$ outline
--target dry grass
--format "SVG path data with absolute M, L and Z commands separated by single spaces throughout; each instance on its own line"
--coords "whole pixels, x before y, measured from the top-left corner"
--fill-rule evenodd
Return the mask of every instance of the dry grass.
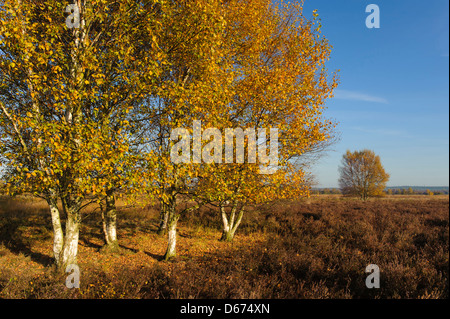
M 51 265 L 52 232 L 49 214 L 45 202 L 23 197 L 14 199 L 0 198 L 0 298 L 448 298 L 449 203 L 448 196 L 438 197 L 415 196 L 375 199 L 365 202 L 331 195 L 314 197 L 305 202 L 281 202 L 251 210 L 246 215 L 234 242 L 230 244 L 220 242 L 220 218 L 213 210 L 206 208 L 183 217 L 179 224 L 178 257 L 172 262 L 161 261 L 166 245 L 166 238 L 156 235 L 158 211 L 153 207 L 120 209 L 118 231 L 122 251 L 118 254 L 100 253 L 103 243 L 100 218 L 95 211 L 85 212 L 81 229 L 78 261 L 81 272 L 81 289 L 66 289 L 64 276 L 55 274 Z M 376 263 L 381 269 L 381 289 L 367 289 L 365 285 L 365 266 Z

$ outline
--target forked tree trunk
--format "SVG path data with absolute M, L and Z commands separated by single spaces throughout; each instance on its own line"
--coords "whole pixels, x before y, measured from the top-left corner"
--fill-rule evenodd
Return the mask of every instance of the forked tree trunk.
M 117 212 L 115 203 L 115 199 L 113 191 L 108 191 L 107 195 L 105 199 L 105 205 L 102 211 L 103 229 L 105 237 L 105 247 L 109 252 L 114 252 L 118 251 L 119 247 L 117 237 L 116 224 L 117 226 Z
M 225 207 L 221 205 L 220 208 L 223 224 L 223 231 L 220 240 L 221 241 L 231 242 L 234 239 L 235 233 L 241 222 L 244 214 L 244 205 L 237 212 L 237 203 L 234 203 L 231 209 L 230 218 L 228 218 Z M 238 213 L 236 219 L 236 212 Z
M 164 260 L 168 260 L 176 256 L 177 227 L 177 223 L 180 217 L 181 216 L 186 213 L 194 210 L 199 208 L 199 204 L 189 207 L 184 208 L 184 210 L 176 212 L 176 195 L 170 197 L 169 204 L 167 207 L 167 224 L 168 240 L 168 244 L 166 252 L 164 256 Z

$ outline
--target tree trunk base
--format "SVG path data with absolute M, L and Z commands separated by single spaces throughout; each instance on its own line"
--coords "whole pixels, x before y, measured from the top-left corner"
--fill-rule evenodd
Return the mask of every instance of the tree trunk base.
M 102 247 L 100 248 L 100 252 L 103 253 L 109 254 L 110 253 L 115 253 L 113 254 L 120 253 L 121 251 L 121 249 L 117 241 L 116 242 L 108 244 L 106 244 Z
M 156 231 L 157 235 L 161 236 L 166 235 L 167 235 L 167 228 L 158 228 L 157 233 Z
M 226 242 L 232 242 L 234 238 L 234 234 L 228 233 L 226 233 L 224 232 L 219 240 L 219 241 Z
M 165 253 L 164 257 L 163 255 L 163 260 L 166 261 L 172 261 L 176 258 L 176 254 L 173 254 L 175 255 Z

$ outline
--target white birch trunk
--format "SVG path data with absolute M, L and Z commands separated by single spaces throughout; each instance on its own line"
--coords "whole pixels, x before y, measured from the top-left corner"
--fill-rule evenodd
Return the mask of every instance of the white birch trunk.
M 242 220 L 244 213 L 244 207 L 243 207 L 239 210 L 238 215 L 238 217 L 231 231 L 231 241 L 234 237 L 234 235 Z
M 55 197 L 51 197 L 47 200 L 50 210 L 54 236 L 53 243 L 53 251 L 55 263 L 59 268 L 60 257 L 64 242 L 64 237 L 60 219 L 60 214 L 59 210 L 57 206 L 57 201 Z
M 167 250 L 164 256 L 164 260 L 168 260 L 176 256 L 176 246 L 177 226 L 177 222 L 179 218 L 180 217 L 176 215 L 175 216 L 174 211 L 171 211 L 169 215 L 168 226 L 167 224 L 168 230 L 168 241 Z
M 228 221 L 228 219 L 225 208 L 224 206 L 220 206 L 221 216 L 222 216 L 223 228 L 222 236 L 220 240 L 223 241 L 225 241 L 228 233 L 229 233 L 230 227 Z
M 106 239 L 107 245 L 112 246 L 116 246 L 117 244 L 116 225 L 115 214 L 114 217 L 110 216 L 107 215 L 106 229 Z
M 117 214 L 114 195 L 111 191 L 106 197 L 106 203 L 104 213 L 102 210 L 103 222 L 103 227 L 105 238 L 106 245 L 105 248 L 109 251 L 117 251 L 119 248 L 118 244 L 116 227 L 117 223 Z
M 165 255 L 165 259 L 167 260 L 176 256 L 176 222 L 171 224 L 168 231 L 168 244 L 167 251 Z
M 79 218 L 79 214 L 78 210 L 73 211 L 72 209 L 69 209 L 66 224 L 64 245 L 62 251 L 60 258 L 60 269 L 64 271 L 67 266 L 73 264 L 77 264 L 78 241 L 79 239 L 79 227 L 80 223 Z

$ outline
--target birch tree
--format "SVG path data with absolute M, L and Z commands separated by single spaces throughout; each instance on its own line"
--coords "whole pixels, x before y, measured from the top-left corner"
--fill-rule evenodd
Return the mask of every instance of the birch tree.
M 57 267 L 64 270 L 67 265 L 76 263 L 81 210 L 88 204 L 87 198 L 109 195 L 121 185 L 122 178 L 115 179 L 111 177 L 114 170 L 121 170 L 128 161 L 129 122 L 125 119 L 134 102 L 147 95 L 152 85 L 152 79 L 158 72 L 158 48 L 154 41 L 158 26 L 154 18 L 159 9 L 158 3 L 129 1 L 114 2 L 98 0 L 89 1 L 79 0 L 72 6 L 72 25 L 67 22 L 66 4 L 56 1 L 7 0 L 2 2 L 0 13 L 0 114 L 2 165 L 7 167 L 7 188 L 11 194 L 26 192 L 45 198 L 49 205 L 54 231 L 54 256 Z M 58 199 L 66 216 L 65 233 L 62 229 Z M 140 53 L 143 44 L 153 43 L 152 49 Z
M 359 196 L 363 201 L 374 196 L 381 196 L 384 194 L 384 190 L 389 179 L 389 174 L 386 173 L 381 163 L 380 157 L 370 150 L 365 150 L 352 152 L 348 150 L 343 156 L 342 160 L 342 164 L 339 169 L 340 173 L 339 183 L 341 190 L 344 195 L 355 196 Z
M 335 123 L 323 117 L 325 100 L 331 97 L 333 90 L 337 85 L 337 77 L 336 73 L 330 75 L 325 67 L 331 52 L 331 47 L 326 38 L 321 35 L 321 25 L 316 12 L 309 18 L 305 17 L 301 4 L 281 6 L 277 6 L 266 0 L 248 1 L 235 0 L 227 2 L 226 18 L 227 24 L 223 49 L 233 64 L 233 78 L 228 88 L 231 103 L 227 104 L 222 115 L 221 126 L 228 128 L 263 132 L 266 138 L 256 137 L 257 146 L 250 147 L 251 138 L 247 136 L 235 144 L 245 144 L 244 162 L 237 163 L 238 154 L 235 149 L 231 157 L 233 164 L 212 165 L 200 180 L 201 197 L 218 207 L 223 223 L 222 240 L 231 241 L 242 220 L 247 206 L 268 202 L 278 199 L 293 199 L 309 195 L 309 184 L 307 167 L 301 164 L 304 156 L 320 150 L 334 138 Z M 267 163 L 267 157 L 276 150 L 270 150 L 270 145 L 277 142 L 275 165 Z M 253 148 L 258 150 L 258 156 L 249 161 L 251 155 L 248 151 Z M 268 132 L 271 128 L 277 130 L 279 136 L 273 136 Z
M 146 181 L 141 188 L 159 200 L 161 212 L 160 233 L 167 229 L 168 243 L 164 259 L 170 259 L 176 255 L 176 236 L 177 222 L 184 212 L 194 209 L 195 205 L 188 202 L 191 197 L 191 187 L 201 167 L 196 163 L 177 163 L 172 160 L 171 151 L 179 136 L 172 136 L 173 131 L 182 128 L 186 129 L 188 135 L 192 135 L 194 120 L 201 120 L 207 125 L 211 125 L 211 119 L 216 118 L 221 109 L 225 76 L 225 67 L 219 65 L 223 52 L 219 50 L 224 21 L 221 13 L 223 9 L 220 1 L 193 0 L 184 2 L 170 2 L 166 8 L 171 14 L 162 13 L 164 30 L 159 36 L 157 41 L 166 58 L 157 82 L 157 90 L 135 109 L 135 123 L 141 127 L 136 134 L 142 138 L 136 149 L 142 156 L 140 168 Z

